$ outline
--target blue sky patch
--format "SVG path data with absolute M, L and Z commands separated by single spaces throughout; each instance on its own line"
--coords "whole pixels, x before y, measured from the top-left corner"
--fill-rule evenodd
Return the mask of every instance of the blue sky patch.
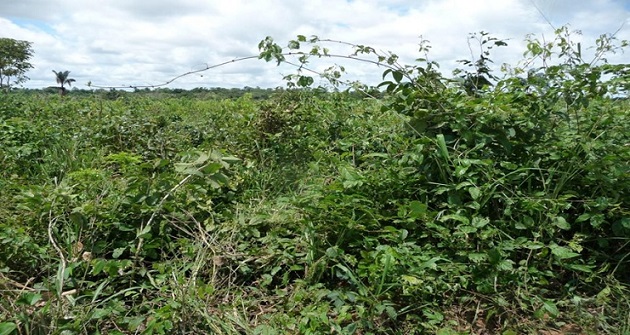
M 8 19 L 19 26 L 24 28 L 31 29 L 36 28 L 34 29 L 40 30 L 49 34 L 55 34 L 55 32 L 51 26 L 42 21 L 33 19 L 18 18 L 12 17 L 8 17 Z

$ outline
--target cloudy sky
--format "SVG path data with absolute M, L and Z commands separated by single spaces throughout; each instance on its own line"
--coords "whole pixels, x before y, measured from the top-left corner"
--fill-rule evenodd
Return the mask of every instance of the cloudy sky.
M 575 38 L 590 46 L 599 34 L 619 31 L 617 37 L 630 40 L 630 0 L 303 0 L 153 0 L 149 1 L 117 0 L 1 0 L 0 5 L 0 36 L 33 42 L 34 56 L 32 60 L 34 67 L 27 75 L 32 79 L 23 86 L 37 88 L 55 85 L 53 70 L 69 70 L 77 88 L 87 88 L 88 81 L 94 85 L 115 86 L 158 85 L 180 74 L 234 59 L 258 54 L 257 44 L 268 35 L 284 46 L 297 35 L 311 35 L 371 46 L 378 50 L 391 51 L 399 55 L 404 63 L 410 63 L 421 55 L 417 53 L 420 36 L 432 43 L 430 58 L 440 64 L 443 72 L 449 72 L 457 66 L 456 59 L 472 58 L 466 39 L 469 33 L 485 31 L 496 37 L 508 40 L 509 47 L 499 49 L 493 58 L 498 62 L 517 62 L 525 49 L 523 39 L 529 32 L 548 39 L 554 35 L 547 19 L 556 27 L 569 23 L 572 29 L 581 30 L 583 35 Z M 170 84 L 170 88 L 217 87 L 274 87 L 283 85 L 282 77 L 295 71 L 289 66 L 276 67 L 274 63 L 266 63 L 261 60 L 249 60 L 230 64 L 181 78 Z M 372 84 L 378 82 L 383 69 L 366 64 L 344 63 L 348 72 L 347 79 L 356 79 Z M 310 64 L 314 68 L 320 70 L 334 64 L 335 60 L 323 59 Z M 630 56 L 617 54 L 610 61 L 627 61 Z M 343 54 L 348 51 L 332 44 L 330 50 Z

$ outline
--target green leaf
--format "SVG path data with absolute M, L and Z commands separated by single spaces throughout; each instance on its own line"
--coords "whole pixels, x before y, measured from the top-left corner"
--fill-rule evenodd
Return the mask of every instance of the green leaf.
M 420 218 L 425 216 L 427 209 L 427 205 L 418 201 L 412 201 L 409 203 L 409 207 L 410 211 L 409 216 L 412 218 Z
M 475 263 L 480 263 L 486 260 L 487 258 L 487 254 L 483 253 L 468 253 L 468 255 L 467 255 L 469 259 L 470 260 Z
M 299 76 L 299 78 L 297 82 L 297 85 L 301 87 L 307 87 L 313 84 L 314 83 L 314 79 L 312 77 L 308 76 Z
M 595 228 L 599 228 L 604 221 L 605 219 L 604 215 L 600 214 L 595 214 L 597 215 L 593 215 L 590 219 L 590 222 L 591 226 Z
M 408 230 L 404 229 L 401 229 L 399 234 L 398 236 L 400 240 L 400 241 L 404 241 L 408 236 L 409 234 Z
M 441 155 L 444 159 L 448 160 L 449 156 L 447 147 L 445 141 L 444 135 L 443 134 L 439 134 L 436 136 L 438 145 L 439 151 Z
M 394 71 L 391 69 L 387 69 L 383 72 L 382 77 L 383 81 L 387 75 Z M 386 85 L 392 84 L 392 82 L 386 81 L 387 82 L 380 83 L 378 86 L 378 87 Z
M 513 270 L 513 266 L 514 262 L 511 260 L 502 260 L 497 264 L 497 268 L 500 270 L 505 271 L 509 271 Z
M 119 258 L 126 249 L 126 247 L 123 247 L 119 248 L 115 248 L 112 254 L 112 257 L 116 259 Z
M 363 155 L 360 157 L 365 158 L 377 157 L 382 158 L 389 158 L 389 155 L 384 153 L 370 153 L 368 154 Z
M 459 190 L 465 187 L 471 186 L 475 185 L 471 182 L 469 181 L 465 181 L 456 185 L 455 189 L 458 190 Z
M 479 230 L 478 229 L 469 225 L 459 225 L 455 228 L 460 232 L 466 234 L 470 234 L 475 233 Z
M 571 227 L 564 217 L 560 216 L 556 216 L 554 219 L 554 225 L 561 229 L 565 230 L 569 230 Z
M 207 181 L 209 181 L 210 185 L 213 189 L 217 189 L 221 188 L 222 184 L 218 182 L 215 178 L 211 178 Z
M 543 307 L 549 314 L 551 316 L 555 318 L 556 317 L 559 315 L 559 311 L 557 307 L 553 302 L 549 300 L 545 300 L 543 303 Z
M 92 271 L 91 271 L 93 275 L 97 275 L 102 272 L 105 267 L 107 264 L 107 262 L 105 260 L 101 259 L 96 259 L 98 260 L 94 260 L 93 264 Z
M 571 249 L 564 247 L 556 245 L 550 245 L 549 248 L 550 248 L 553 255 L 560 259 L 567 259 L 576 257 L 580 256 L 580 254 L 573 252 Z
M 532 250 L 537 250 L 543 248 L 545 245 L 543 243 L 534 241 L 529 241 L 525 243 L 524 242 L 523 247 Z
M 293 50 L 298 49 L 300 48 L 300 44 L 299 42 L 295 40 L 290 40 L 288 44 L 288 48 Z
M 431 321 L 438 322 L 438 323 L 443 321 L 444 319 L 444 315 L 438 311 L 436 311 L 428 309 L 424 309 L 423 312 L 424 316 L 426 317 Z
M 457 177 L 461 177 L 465 175 L 467 171 L 470 167 L 469 165 L 458 165 L 455 170 L 455 174 Z
M 343 167 L 339 170 L 341 175 L 344 180 L 342 184 L 343 184 L 344 188 L 348 189 L 354 187 L 363 185 L 363 178 L 356 170 L 356 169 L 349 167 Z
M 42 295 L 37 293 L 27 292 L 21 295 L 17 301 L 17 304 L 31 306 L 35 305 L 36 303 L 42 299 Z
M 579 264 L 568 264 L 565 266 L 569 269 L 576 271 L 587 273 L 592 273 L 593 271 L 594 266 L 585 265 Z
M 589 220 L 591 216 L 589 213 L 583 213 L 585 214 L 581 214 L 575 221 L 576 222 L 583 222 Z
M 395 309 L 391 306 L 386 306 L 385 309 L 386 314 L 393 320 L 397 318 L 398 314 Z
M 92 299 L 92 303 L 93 303 L 97 300 L 100 295 L 102 291 L 107 285 L 109 282 L 107 279 L 100 284 L 99 285 L 95 291 L 94 291 Z
M 411 285 L 420 285 L 424 282 L 422 281 L 416 277 L 407 275 L 403 275 L 402 274 L 401 279 Z
M 356 331 L 358 327 L 357 323 L 353 323 L 355 322 L 348 324 L 347 326 L 343 328 L 343 332 L 341 333 L 348 334 L 352 334 L 356 333 Z
M 200 169 L 200 172 L 207 175 L 216 173 L 217 172 L 223 167 L 221 163 L 210 163 L 212 164 L 208 164 L 204 167 Z
M 522 230 L 528 229 L 526 228 L 528 227 L 523 224 L 519 222 L 518 222 L 513 226 L 517 229 Z
M 17 331 L 17 326 L 15 323 L 11 322 L 4 322 L 0 323 L 0 335 L 7 335 L 12 334 L 16 329 Z
M 466 217 L 461 215 L 456 214 L 452 214 L 450 215 L 446 215 L 440 218 L 440 221 L 443 222 L 450 220 L 452 220 L 460 222 L 466 225 L 470 224 L 470 220 Z
M 201 177 L 203 177 L 203 173 L 202 173 L 196 168 L 192 167 L 191 168 L 189 164 L 176 164 L 175 169 L 178 172 L 187 175 L 195 175 Z
M 473 200 L 477 200 L 481 195 L 481 192 L 479 188 L 475 187 L 472 187 L 468 189 L 468 191 L 471 196 Z
M 145 225 L 142 230 L 137 229 L 136 238 L 142 238 L 146 237 L 146 236 L 151 230 L 151 225 Z
M 472 226 L 477 228 L 481 228 L 485 226 L 490 222 L 488 218 L 483 217 L 479 217 L 475 216 L 477 217 L 473 217 L 472 222 Z
M 611 294 L 611 290 L 609 286 L 607 286 L 599 292 L 596 296 L 596 298 L 597 302 L 601 303 L 605 303 L 609 301 L 609 297 Z
M 326 251 L 326 256 L 332 259 L 333 259 L 339 256 L 339 253 L 337 247 L 329 247 Z
M 94 310 L 90 318 L 90 319 L 95 320 L 101 319 L 111 314 L 112 312 L 111 310 L 102 308 L 98 308 Z
M 221 161 L 222 159 L 223 161 L 231 164 L 236 163 L 242 161 L 240 158 L 232 156 L 225 156 L 221 157 Z
M 498 265 L 501 260 L 502 257 L 500 251 L 496 249 L 498 248 L 494 248 L 487 251 L 488 258 L 491 264 Z
M 433 270 L 437 270 L 437 261 L 442 260 L 443 259 L 439 257 L 434 257 L 429 260 L 420 264 L 420 268 L 428 268 Z
M 207 162 L 210 156 L 207 153 L 199 152 L 199 157 L 191 164 L 198 165 L 196 166 L 201 165 Z
M 396 82 L 399 83 L 402 81 L 403 77 L 403 73 L 400 71 L 393 71 L 392 74 L 393 77 Z

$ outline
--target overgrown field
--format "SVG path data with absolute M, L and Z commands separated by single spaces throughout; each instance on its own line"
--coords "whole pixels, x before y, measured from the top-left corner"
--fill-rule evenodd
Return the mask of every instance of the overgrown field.
M 567 62 L 520 81 L 513 76 L 483 89 L 469 72 L 462 82 L 448 81 L 426 67 L 398 67 L 392 62 L 385 97 L 360 99 L 353 95 L 306 89 L 290 90 L 261 102 L 247 96 L 234 100 L 208 100 L 185 98 L 150 98 L 131 94 L 111 101 L 98 94 L 88 97 L 0 94 L 0 334 L 329 334 L 524 334 L 629 334 L 630 325 L 630 100 L 609 98 L 613 85 L 628 85 L 621 68 L 596 67 Z

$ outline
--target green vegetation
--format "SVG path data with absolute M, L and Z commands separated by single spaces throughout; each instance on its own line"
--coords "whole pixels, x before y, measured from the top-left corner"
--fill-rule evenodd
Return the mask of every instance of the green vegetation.
M 25 74 L 29 69 L 33 68 L 32 64 L 29 61 L 33 55 L 32 44 L 31 42 L 15 40 L 8 38 L 0 38 L 0 90 L 4 89 L 6 92 L 10 89 L 12 84 L 19 84 L 29 79 Z
M 530 36 L 523 66 L 506 67 L 501 78 L 490 70 L 490 50 L 506 44 L 483 33 L 470 36 L 480 49 L 480 58 L 463 62 L 453 78 L 444 78 L 426 56 L 413 66 L 399 64 L 395 54 L 382 55 L 367 46 L 355 46 L 357 52 L 344 58 L 364 58 L 385 67 L 382 98 L 357 98 L 356 92 L 332 92 L 307 88 L 315 81 L 300 71 L 286 78 L 295 89 L 284 90 L 263 101 L 250 96 L 221 100 L 127 94 L 112 100 L 103 94 L 61 97 L 49 94 L 0 94 L 0 334 L 332 334 L 420 334 L 521 333 L 629 334 L 630 328 L 630 103 L 627 99 L 629 64 L 609 65 L 602 58 L 615 49 L 614 36 L 604 35 L 596 42 L 595 59 L 584 61 L 580 45 L 572 44 L 564 27 L 553 42 L 543 43 Z M 324 40 L 300 36 L 289 44 L 291 56 L 269 38 L 261 43 L 261 58 L 281 63 L 294 54 L 305 67 L 312 57 L 331 57 Z M 343 69 L 335 67 L 323 74 L 334 85 L 341 84 Z
M 229 99 L 233 100 L 248 95 L 254 100 L 264 100 L 269 98 L 275 94 L 284 92 L 286 90 L 282 87 L 270 88 L 259 88 L 245 87 L 241 88 L 223 88 L 219 87 L 205 88 L 200 87 L 189 90 L 174 88 L 155 88 L 151 89 L 147 88 L 143 89 L 133 88 L 133 91 L 112 88 L 108 89 L 80 89 L 74 86 L 69 92 L 76 97 L 81 97 L 92 98 L 96 95 L 107 100 L 115 100 L 120 98 L 145 97 L 161 99 L 166 98 L 188 98 L 200 100 L 218 100 Z M 25 95 L 58 94 L 59 87 L 52 86 L 45 89 L 20 89 L 20 94 Z M 359 93 L 355 93 L 355 97 L 360 97 Z

